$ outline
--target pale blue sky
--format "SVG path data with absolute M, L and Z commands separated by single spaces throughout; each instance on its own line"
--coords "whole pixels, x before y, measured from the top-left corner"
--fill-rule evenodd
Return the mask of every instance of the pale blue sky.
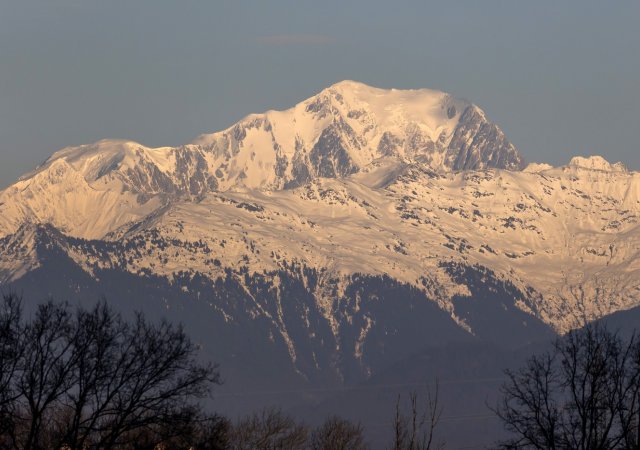
M 0 0 L 0 187 L 9 184 L 61 147 L 96 141 L 103 138 L 129 138 L 150 146 L 182 144 L 202 133 L 223 129 L 249 113 L 286 108 L 341 79 L 353 79 L 381 87 L 440 89 L 475 102 L 503 129 L 528 160 L 562 164 L 575 154 L 601 154 L 640 171 L 640 148 L 637 137 L 640 125 L 640 1 L 544 0 L 393 1 L 277 0 Z

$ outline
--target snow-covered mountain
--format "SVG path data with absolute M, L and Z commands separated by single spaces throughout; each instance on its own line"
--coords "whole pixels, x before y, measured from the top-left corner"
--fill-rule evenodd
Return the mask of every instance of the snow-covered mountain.
M 290 109 L 250 115 L 225 131 L 201 136 L 190 144 L 175 148 L 168 147 L 151 149 L 134 142 L 108 140 L 58 151 L 33 173 L 0 194 L 0 233 L 15 232 L 23 222 L 50 223 L 74 236 L 100 238 L 122 226 L 136 222 L 176 197 L 198 199 L 210 193 L 244 189 L 277 190 L 301 186 L 318 178 L 343 178 L 362 171 L 375 161 L 384 157 L 408 163 L 421 162 L 441 171 L 490 168 L 520 169 L 525 165 L 514 146 L 508 142 L 498 127 L 489 122 L 478 107 L 440 92 L 428 90 L 405 91 L 376 89 L 360 83 L 345 81 L 332 86 Z
M 201 136 L 188 146 L 152 149 L 133 142 L 105 141 L 59 151 L 37 169 L 0 194 L 0 283 L 37 294 L 79 299 L 104 295 L 124 303 L 173 312 L 199 331 L 194 332 L 226 366 L 269 358 L 294 375 L 307 379 L 357 380 L 419 350 L 428 342 L 478 338 L 516 345 L 568 330 L 587 321 L 640 304 L 640 174 L 598 157 L 573 158 L 568 165 L 556 168 L 543 164 L 525 165 L 517 150 L 477 106 L 433 90 L 383 90 L 352 82 L 341 82 L 288 110 L 249 116 L 225 131 Z

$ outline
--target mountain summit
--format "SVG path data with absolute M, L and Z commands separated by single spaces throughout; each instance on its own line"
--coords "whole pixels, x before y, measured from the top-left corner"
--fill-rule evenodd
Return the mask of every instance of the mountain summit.
M 62 149 L 54 154 L 40 167 L 0 195 L 0 234 L 16 231 L 21 222 L 50 223 L 74 235 L 100 237 L 118 227 L 146 216 L 172 197 L 183 196 L 198 198 L 208 193 L 243 189 L 276 190 L 293 188 L 319 178 L 343 178 L 362 171 L 380 158 L 407 163 L 423 163 L 439 172 L 492 168 L 519 170 L 524 167 L 523 159 L 497 126 L 491 123 L 477 106 L 442 92 L 424 89 L 416 90 L 377 89 L 354 81 L 342 81 L 285 111 L 273 111 L 250 115 L 224 131 L 202 135 L 190 144 L 177 147 L 148 148 L 136 142 L 117 140 L 105 140 L 92 144 Z M 51 195 L 63 197 L 52 203 Z
M 227 169 L 219 179 L 221 188 L 241 183 L 253 188 L 280 188 L 300 185 L 316 177 L 339 178 L 358 172 L 378 158 L 393 157 L 411 162 L 422 161 L 441 171 L 493 168 L 520 170 L 524 165 L 521 156 L 498 127 L 488 121 L 484 113 L 476 106 L 442 92 L 424 89 L 416 90 L 379 89 L 351 81 L 343 81 L 332 86 L 286 111 L 270 111 L 261 115 L 251 115 L 224 132 L 200 136 L 194 143 L 216 156 L 215 166 Z

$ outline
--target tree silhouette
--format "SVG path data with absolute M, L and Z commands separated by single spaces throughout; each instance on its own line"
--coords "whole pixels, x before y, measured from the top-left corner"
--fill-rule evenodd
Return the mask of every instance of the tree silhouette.
M 311 433 L 309 441 L 309 447 L 313 450 L 365 450 L 369 447 L 365 443 L 362 426 L 336 416 L 328 417 L 325 422 Z
M 525 366 L 519 370 L 506 372 L 508 380 L 502 387 L 502 399 L 495 410 L 513 436 L 501 444 L 503 448 L 569 449 L 612 449 L 617 448 L 636 449 L 640 448 L 638 428 L 640 411 L 640 343 L 634 335 L 627 341 L 600 325 L 590 325 L 581 330 L 572 332 L 557 341 L 551 351 L 530 358 Z
M 232 448 L 236 450 L 296 450 L 305 448 L 308 436 L 308 430 L 306 426 L 295 421 L 295 419 L 276 408 L 267 408 L 242 418 L 238 421 L 233 428 L 230 439 Z
M 0 315 L 0 420 L 5 438 L 1 444 L 8 448 L 25 449 L 55 448 L 83 449 L 88 447 L 109 449 L 133 443 L 136 433 L 143 431 L 158 443 L 181 432 L 200 419 L 201 414 L 196 400 L 209 394 L 211 387 L 220 381 L 217 367 L 197 361 L 198 348 L 187 336 L 181 326 L 175 326 L 167 322 L 151 323 L 138 313 L 132 321 L 126 321 L 103 301 L 90 310 L 79 308 L 75 311 L 67 305 L 50 301 L 39 306 L 30 320 L 25 320 L 16 295 L 4 295 Z
M 400 395 L 397 399 L 393 427 L 394 434 L 391 448 L 394 450 L 430 450 L 435 448 L 440 449 L 445 446 L 441 443 L 436 443 L 435 436 L 435 431 L 442 415 L 443 410 L 439 400 L 439 382 L 436 380 L 435 388 L 432 393 L 431 389 L 427 389 L 427 397 L 425 407 L 421 407 L 418 394 L 413 391 L 409 396 L 409 404 L 410 410 L 408 415 L 402 414 L 401 409 Z

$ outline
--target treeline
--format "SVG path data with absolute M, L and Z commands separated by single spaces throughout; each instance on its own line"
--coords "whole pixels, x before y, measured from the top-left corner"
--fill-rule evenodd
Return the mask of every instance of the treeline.
M 218 367 L 198 360 L 198 346 L 190 340 L 183 328 L 164 321 L 152 323 L 139 313 L 127 321 L 103 301 L 91 309 L 72 308 L 67 304 L 50 301 L 40 305 L 28 319 L 24 316 L 20 298 L 11 294 L 2 296 L 0 307 L 0 448 L 21 450 L 52 449 L 84 450 L 89 449 L 192 449 L 196 450 L 231 449 L 297 449 L 356 450 L 368 448 L 361 425 L 336 417 L 330 417 L 319 427 L 311 428 L 278 409 L 267 409 L 233 422 L 221 416 L 208 414 L 198 405 L 221 381 Z M 437 397 L 430 398 L 428 414 L 418 403 L 416 395 L 410 398 L 411 414 L 400 414 L 400 403 L 395 410 L 393 449 L 430 449 L 436 420 Z
M 152 323 L 139 313 L 128 321 L 102 301 L 90 310 L 50 301 L 40 305 L 30 317 L 25 317 L 19 297 L 4 294 L 0 302 L 0 449 L 25 450 L 55 449 L 84 450 L 96 449 L 291 450 L 357 450 L 369 448 L 362 425 L 334 416 L 315 429 L 276 409 L 266 409 L 235 421 L 205 412 L 199 404 L 221 381 L 218 366 L 198 360 L 198 346 L 190 340 L 183 328 L 164 321 Z M 510 449 L 581 449 L 585 450 L 640 449 L 640 340 L 634 335 L 627 339 L 597 323 L 561 336 L 548 351 L 531 357 L 522 368 L 506 372 L 500 400 L 493 409 L 511 436 L 495 446 Z M 397 401 L 395 412 L 390 411 L 390 442 L 374 444 L 395 450 L 423 450 L 443 447 L 434 437 L 442 413 L 437 388 L 421 399 L 415 394 Z

